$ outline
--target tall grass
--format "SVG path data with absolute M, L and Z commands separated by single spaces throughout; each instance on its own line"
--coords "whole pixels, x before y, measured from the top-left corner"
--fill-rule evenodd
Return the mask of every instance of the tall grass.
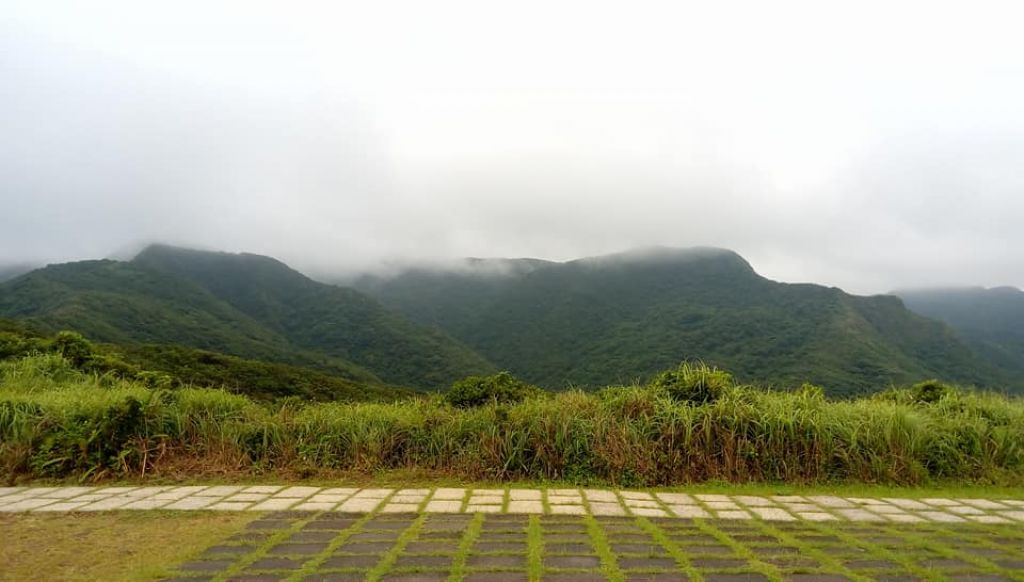
M 609 388 L 598 393 L 569 392 L 531 397 L 517 403 L 495 403 L 473 408 L 455 408 L 436 396 L 389 404 L 321 404 L 272 406 L 214 389 L 155 390 L 137 383 L 78 372 L 57 356 L 34 356 L 0 363 L 0 470 L 9 479 L 19 476 L 99 478 L 104 476 L 168 473 L 185 463 L 194 469 L 312 474 L 343 470 L 373 471 L 411 468 L 474 479 L 554 479 L 634 485 L 674 484 L 709 480 L 826 482 L 845 481 L 911 484 L 946 479 L 1012 484 L 1024 482 L 1024 401 L 994 394 L 952 391 L 931 402 L 921 402 L 910 390 L 892 391 L 860 400 L 829 401 L 819 391 L 769 392 L 745 386 L 728 386 L 716 400 L 700 403 L 675 399 L 662 390 L 640 387 Z

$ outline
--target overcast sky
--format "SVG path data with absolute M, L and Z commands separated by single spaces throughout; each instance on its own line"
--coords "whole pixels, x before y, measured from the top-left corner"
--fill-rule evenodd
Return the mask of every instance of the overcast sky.
M 318 272 L 363 267 L 388 259 L 503 256 L 567 259 L 649 245 L 714 245 L 738 250 L 764 275 L 786 281 L 813 281 L 861 293 L 932 284 L 1024 285 L 1024 8 L 1020 2 L 821 2 L 481 2 L 60 2 L 7 0 L 0 9 L 0 263 L 95 258 L 125 253 L 149 240 L 274 255 L 301 269 Z

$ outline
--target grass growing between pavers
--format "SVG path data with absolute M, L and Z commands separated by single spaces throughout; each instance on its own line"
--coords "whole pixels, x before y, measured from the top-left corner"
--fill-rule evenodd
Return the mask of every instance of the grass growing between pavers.
M 8 581 L 43 580 L 91 581 L 98 580 L 151 580 L 169 572 L 172 565 L 193 558 L 220 540 L 243 527 L 257 515 L 241 513 L 189 513 L 146 511 L 78 514 L 15 514 L 0 516 L 0 531 L 4 532 L 0 546 L 0 580 Z

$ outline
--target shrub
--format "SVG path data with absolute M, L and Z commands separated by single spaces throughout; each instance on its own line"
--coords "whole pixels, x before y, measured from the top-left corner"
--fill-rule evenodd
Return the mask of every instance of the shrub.
M 61 331 L 54 336 L 53 344 L 55 351 L 61 355 L 70 362 L 74 367 L 82 367 L 93 355 L 95 351 L 92 344 L 81 335 L 75 332 L 67 331 Z
M 514 377 L 511 373 L 506 371 L 490 376 L 471 376 L 454 383 L 445 394 L 446 401 L 454 406 L 465 408 L 483 405 L 489 402 L 506 403 L 520 402 L 528 397 L 540 395 L 544 391 L 538 387 L 526 383 Z
M 650 386 L 657 390 L 664 390 L 673 400 L 695 404 L 703 404 L 716 401 L 720 398 L 725 390 L 733 385 L 732 375 L 723 370 L 709 366 L 702 362 L 691 363 L 683 361 L 678 368 L 662 372 L 652 380 Z
M 937 380 L 932 379 L 918 383 L 911 387 L 911 391 L 915 402 L 926 404 L 934 404 L 946 397 L 956 394 L 956 389 Z

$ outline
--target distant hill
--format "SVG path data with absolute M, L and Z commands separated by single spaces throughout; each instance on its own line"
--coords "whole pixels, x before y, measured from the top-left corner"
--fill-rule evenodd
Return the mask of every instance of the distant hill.
M 260 400 L 272 400 L 284 397 L 298 397 L 308 400 L 333 401 L 387 401 L 410 397 L 414 392 L 404 388 L 385 385 L 375 380 L 352 380 L 316 370 L 286 364 L 241 358 L 211 351 L 166 344 L 114 344 L 87 342 L 98 358 L 81 365 L 85 371 L 101 374 L 114 373 L 127 379 L 138 379 L 151 372 L 163 373 L 171 388 L 188 386 L 222 388 Z M 0 319 L 0 359 L 22 357 L 40 351 L 57 351 L 52 337 L 22 320 Z M 156 377 L 146 376 L 148 382 Z
M 314 368 L 355 381 L 394 384 L 422 388 L 437 388 L 469 374 L 494 371 L 493 365 L 444 333 L 412 322 L 357 291 L 315 282 L 275 260 L 262 256 L 203 252 L 153 245 L 130 262 L 90 261 L 47 266 L 0 285 L 0 315 L 26 319 L 48 330 L 75 329 L 96 340 L 117 343 L 172 343 L 248 358 Z
M 973 348 L 1001 366 L 1024 375 L 1024 291 L 1014 287 L 999 287 L 986 289 L 981 287 L 965 287 L 907 290 L 893 291 L 894 295 L 901 297 L 908 308 L 915 312 L 948 323 Z
M 353 285 L 422 323 L 441 327 L 500 366 L 542 385 L 558 388 L 570 385 L 596 386 L 642 378 L 687 358 L 701 359 L 734 371 L 741 379 L 785 386 L 807 381 L 823 384 L 834 394 L 851 394 L 931 377 L 1002 388 L 1009 377 L 964 345 L 946 325 L 909 312 L 897 297 L 860 297 L 818 285 L 777 283 L 759 276 L 743 258 L 730 251 L 709 248 L 685 249 L 656 248 L 560 263 L 510 263 L 517 268 L 410 269 L 392 276 L 365 276 Z
M 6 264 L 4 265 L 0 265 L 0 283 L 14 278 L 30 271 L 38 267 L 27 264 Z

